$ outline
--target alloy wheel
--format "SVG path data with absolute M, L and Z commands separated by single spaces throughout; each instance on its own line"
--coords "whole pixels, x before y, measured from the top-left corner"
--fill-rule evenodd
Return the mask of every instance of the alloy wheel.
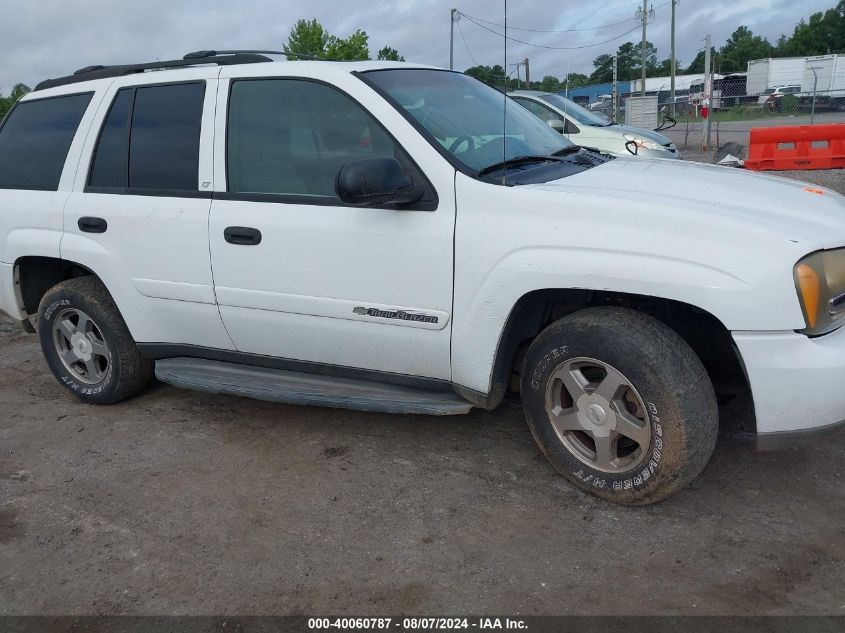
M 65 368 L 80 382 L 90 385 L 99 384 L 106 378 L 111 361 L 109 352 L 100 328 L 87 314 L 77 309 L 66 309 L 57 315 L 53 323 L 53 335 L 57 354 Z
M 644 460 L 651 442 L 651 426 L 645 403 L 630 381 L 614 367 L 597 359 L 578 357 L 569 360 L 557 367 L 550 377 L 546 391 L 546 412 L 558 437 L 566 449 L 587 466 L 606 473 L 622 473 L 635 468 Z

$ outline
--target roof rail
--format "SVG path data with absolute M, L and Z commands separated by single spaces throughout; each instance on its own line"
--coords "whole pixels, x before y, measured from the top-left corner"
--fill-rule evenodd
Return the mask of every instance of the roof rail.
M 35 87 L 35 91 L 66 85 L 98 79 L 124 76 L 154 70 L 197 66 L 206 64 L 229 65 L 266 62 L 273 61 L 264 55 L 252 52 L 201 51 L 187 55 L 184 59 L 133 64 L 108 66 L 96 65 L 83 68 L 68 76 L 42 81 Z M 203 56 L 199 53 L 210 53 Z
M 308 60 L 329 61 L 325 58 L 308 54 L 284 51 L 262 50 L 203 50 L 189 53 L 182 58 L 186 60 L 204 57 L 211 57 L 223 55 L 258 54 L 259 55 L 283 55 L 289 57 L 294 57 Z

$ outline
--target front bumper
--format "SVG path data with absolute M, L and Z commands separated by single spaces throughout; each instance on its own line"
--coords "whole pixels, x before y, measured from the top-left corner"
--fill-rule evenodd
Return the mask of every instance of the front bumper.
M 791 436 L 794 440 L 815 431 L 834 430 L 845 421 L 845 326 L 830 334 L 816 338 L 810 338 L 794 332 L 774 332 L 770 333 L 734 332 L 733 336 L 746 370 L 752 393 L 760 446 L 764 448 L 789 443 Z

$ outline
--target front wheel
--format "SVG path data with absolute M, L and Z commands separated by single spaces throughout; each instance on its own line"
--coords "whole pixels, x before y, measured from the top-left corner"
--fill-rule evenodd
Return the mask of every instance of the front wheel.
M 533 342 L 526 355 L 521 387 L 522 400 L 528 424 L 542 452 L 562 475 L 578 487 L 604 499 L 624 504 L 646 504 L 662 500 L 688 483 L 702 471 L 714 451 L 718 427 L 717 403 L 710 379 L 696 354 L 674 331 L 656 319 L 636 311 L 617 308 L 589 308 L 563 318 L 547 327 Z
M 38 332 L 43 353 L 51 370 L 61 384 L 83 401 L 98 404 L 112 404 L 136 394 L 148 384 L 152 376 L 153 362 L 141 356 L 122 317 L 107 290 L 100 281 L 93 277 L 82 277 L 60 283 L 47 292 L 40 303 L 38 315 Z

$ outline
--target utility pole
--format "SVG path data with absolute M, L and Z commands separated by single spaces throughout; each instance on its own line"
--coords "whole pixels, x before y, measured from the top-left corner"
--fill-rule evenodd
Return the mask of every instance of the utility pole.
M 451 9 L 450 28 L 450 38 L 449 61 L 449 66 L 450 70 L 454 70 L 454 25 L 457 19 L 457 15 L 458 11 L 456 8 Z
M 677 0 L 671 0 L 671 54 L 670 77 L 670 116 L 675 118 L 675 92 L 676 70 L 676 43 L 675 39 L 676 11 Z
M 807 69 L 811 70 L 814 76 L 813 88 L 811 109 L 810 126 L 814 124 L 815 111 L 816 105 L 816 100 L 817 84 L 818 76 L 816 71 L 816 67 L 810 67 Z
M 708 114 L 704 122 L 705 135 L 704 144 L 704 148 L 705 152 L 709 151 L 711 132 L 711 119 L 713 115 L 712 98 L 712 84 L 711 61 L 711 33 L 705 35 L 705 52 L 704 69 L 705 73 L 704 84 L 704 95 L 708 109 Z
M 618 67 L 617 63 L 618 59 L 616 55 L 613 56 L 612 93 L 612 108 L 611 110 L 612 120 L 615 124 L 618 120 Z
M 529 60 L 527 57 L 524 59 L 525 73 L 525 77 L 526 87 L 527 89 L 531 89 L 530 77 L 529 66 Z
M 569 94 L 570 74 L 571 64 L 569 59 L 567 62 L 567 64 L 566 85 L 565 90 L 565 97 L 569 99 Z
M 648 0 L 643 0 L 642 17 L 642 38 L 641 53 L 642 57 L 641 64 L 642 67 L 641 72 L 641 94 L 644 98 L 646 94 L 646 50 L 648 14 L 648 8 L 647 6 Z

